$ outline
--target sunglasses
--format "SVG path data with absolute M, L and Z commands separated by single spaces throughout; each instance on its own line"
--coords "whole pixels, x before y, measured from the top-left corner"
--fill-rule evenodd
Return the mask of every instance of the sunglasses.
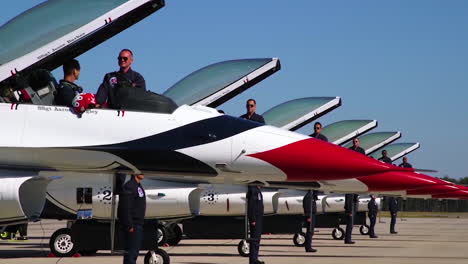
M 127 57 L 123 57 L 119 56 L 117 59 L 119 60 L 117 61 L 122 61 L 122 60 L 126 62 L 126 60 L 127 62 L 129 58 Z
M 254 107 L 256 105 L 250 104 L 248 104 L 247 107 Z
M 317 130 L 321 129 L 321 127 L 314 127 L 315 130 Z

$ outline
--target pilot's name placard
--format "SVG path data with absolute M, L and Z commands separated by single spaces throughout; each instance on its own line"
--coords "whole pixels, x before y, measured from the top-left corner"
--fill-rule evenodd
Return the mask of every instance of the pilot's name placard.
M 50 111 L 59 112 L 68 112 L 73 113 L 73 111 L 69 108 L 64 107 L 48 106 L 37 106 L 37 110 L 41 111 L 45 111 L 50 112 Z M 87 114 L 97 114 L 98 112 L 99 111 L 89 109 L 91 110 L 85 110 L 86 115 Z

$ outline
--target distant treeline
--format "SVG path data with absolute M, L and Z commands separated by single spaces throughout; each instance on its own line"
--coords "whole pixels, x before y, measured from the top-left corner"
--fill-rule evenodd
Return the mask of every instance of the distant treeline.
M 468 185 L 468 177 L 466 177 L 458 179 L 451 178 L 447 176 L 445 176 L 441 178 L 440 179 L 451 182 L 458 184 L 464 185 Z
M 398 199 L 399 203 L 400 211 L 425 212 L 468 212 L 468 200 L 449 200 L 427 199 L 423 199 L 407 198 L 406 201 L 401 198 Z M 445 176 L 440 179 L 462 185 L 468 185 L 468 177 L 457 179 L 452 178 Z M 388 202 L 384 199 L 382 206 L 382 210 L 388 211 Z

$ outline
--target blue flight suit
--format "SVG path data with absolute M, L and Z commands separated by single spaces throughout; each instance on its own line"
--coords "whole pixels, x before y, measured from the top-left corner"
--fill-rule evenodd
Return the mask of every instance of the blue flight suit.
M 378 206 L 374 198 L 371 197 L 371 199 L 368 204 L 368 215 L 370 223 L 369 232 L 370 239 L 371 238 L 376 238 L 375 229 L 376 221 L 378 210 Z
M 121 232 L 125 245 L 125 250 L 123 262 L 125 264 L 135 264 L 144 238 L 143 229 L 146 206 L 146 196 L 143 187 L 135 179 L 133 175 L 131 180 L 124 184 L 122 192 L 119 194 L 118 215 L 121 226 Z M 133 232 L 130 230 L 133 229 Z
M 135 71 L 130 69 L 126 72 L 122 72 L 120 71 L 108 73 L 104 76 L 103 82 L 100 85 L 96 94 L 96 99 L 97 103 L 101 105 L 107 102 L 110 109 L 121 109 L 121 102 L 119 102 L 119 90 L 123 87 L 131 87 L 136 89 L 140 89 L 146 92 L 146 84 L 145 80 L 142 75 Z
M 258 259 L 259 249 L 262 231 L 263 219 L 264 211 L 263 196 L 261 192 L 259 187 L 255 186 L 248 186 L 248 189 L 246 197 L 248 202 L 248 206 L 247 211 L 250 230 L 250 241 L 249 239 L 250 246 L 249 263 L 254 264 L 259 263 Z
M 304 219 L 305 227 L 306 225 L 305 246 L 305 252 L 309 252 L 313 251 L 312 244 L 312 237 L 314 233 L 315 224 L 316 220 L 317 207 L 316 200 L 318 200 L 317 193 L 317 191 L 311 191 L 309 190 L 306 194 L 303 199 Z
M 252 116 L 249 117 L 248 114 L 241 115 L 240 118 L 241 118 L 254 121 L 265 124 L 265 122 L 264 118 L 260 115 L 256 113 L 253 113 Z
M 345 234 L 345 243 L 353 243 L 352 239 L 353 219 L 355 203 L 354 202 L 354 194 L 346 194 L 345 197 L 345 203 L 344 207 L 345 211 L 346 227 Z
M 83 89 L 79 86 L 74 83 L 66 81 L 67 80 L 60 80 L 59 86 L 57 88 L 57 93 L 55 96 L 55 104 L 60 106 L 64 106 L 73 107 L 73 100 L 75 96 L 83 92 Z
M 389 197 L 388 202 L 389 210 L 391 215 L 390 232 L 391 233 L 397 233 L 395 230 L 395 226 L 397 217 L 398 207 L 398 200 L 393 197 Z

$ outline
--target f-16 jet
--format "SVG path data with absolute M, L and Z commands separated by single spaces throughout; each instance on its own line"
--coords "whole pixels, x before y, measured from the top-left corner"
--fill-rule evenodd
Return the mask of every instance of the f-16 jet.
M 78 1 L 64 0 L 45 2 L 21 14 L 0 27 L 0 87 L 12 92 L 19 101 L 14 103 L 0 102 L 0 114 L 8 129 L 2 130 L 0 140 L 0 176 L 2 180 L 0 205 L 5 209 L 0 214 L 0 224 L 5 225 L 39 218 L 44 209 L 49 182 L 70 179 L 83 182 L 80 191 L 83 204 L 92 204 L 95 196 L 106 202 L 108 191 L 89 188 L 86 179 L 90 177 L 103 177 L 114 183 L 116 174 L 145 173 L 149 180 L 155 179 L 183 183 L 267 184 L 271 182 L 286 182 L 296 186 L 307 183 L 349 180 L 348 189 L 360 191 L 387 191 L 412 189 L 444 184 L 436 179 L 415 173 L 411 170 L 383 163 L 333 144 L 319 141 L 305 135 L 222 114 L 213 108 L 281 69 L 279 59 L 271 58 L 239 60 L 223 62 L 209 66 L 188 76 L 161 95 L 151 94 L 153 101 L 139 100 L 133 107 L 118 109 L 91 109 L 78 117 L 69 108 L 53 105 L 57 83 L 50 72 L 68 60 L 82 54 L 163 7 L 165 2 L 158 0 L 128 0 Z M 62 10 L 72 5 L 77 15 L 71 16 Z M 196 80 L 203 81 L 200 86 L 193 85 Z

